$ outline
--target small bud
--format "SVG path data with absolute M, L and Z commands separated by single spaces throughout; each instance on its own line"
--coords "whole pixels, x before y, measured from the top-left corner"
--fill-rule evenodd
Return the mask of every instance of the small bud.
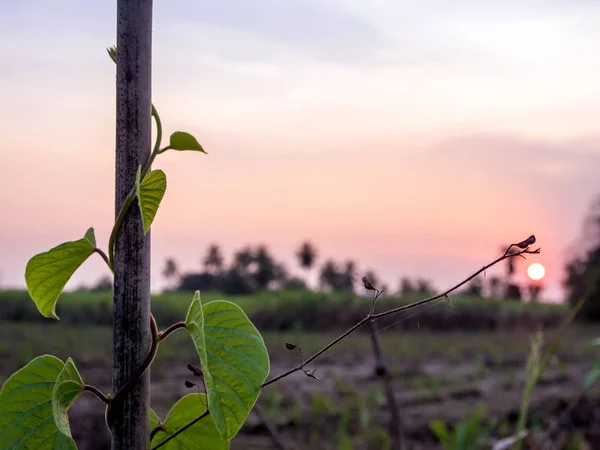
M 186 379 L 185 384 L 186 388 L 192 388 L 198 385 L 196 385 L 196 384 L 187 380 Z
M 366 290 L 376 290 L 366 276 L 363 276 L 362 279 L 363 284 Z
M 293 350 L 297 348 L 297 345 L 295 345 L 290 343 L 286 343 L 285 345 L 288 350 Z
M 198 377 L 202 377 L 203 375 L 203 373 L 201 369 L 195 367 L 190 364 L 188 364 L 187 367 L 187 369 L 191 371 L 194 375 Z
M 521 249 L 525 249 L 529 246 L 535 244 L 536 240 L 535 236 L 533 235 L 532 235 L 525 240 L 515 245 Z

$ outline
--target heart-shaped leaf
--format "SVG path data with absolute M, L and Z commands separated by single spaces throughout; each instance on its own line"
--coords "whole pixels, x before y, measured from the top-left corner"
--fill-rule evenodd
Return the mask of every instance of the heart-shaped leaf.
M 141 171 L 141 165 L 138 169 L 136 177 L 136 190 L 145 233 L 149 230 L 154 219 L 161 201 L 165 193 L 167 185 L 166 174 L 161 170 L 154 170 L 149 172 L 140 183 Z
M 60 432 L 53 417 L 53 393 L 57 379 L 65 365 L 60 359 L 49 355 L 45 355 L 36 358 L 14 374 L 5 382 L 0 393 L 0 449 L 42 450 L 73 450 L 77 448 L 71 437 Z
M 169 147 L 175 150 L 182 151 L 189 150 L 198 151 L 202 152 L 206 154 L 207 153 L 198 142 L 195 137 L 186 132 L 178 131 L 171 134 Z
M 28 290 L 40 313 L 45 317 L 58 319 L 55 309 L 57 300 L 65 285 L 80 265 L 94 252 L 96 243 L 93 228 L 89 228 L 82 240 L 66 242 L 46 252 L 38 254 L 30 259 L 26 267 L 25 278 Z
M 170 441 L 161 448 L 167 450 L 227 450 L 230 446 L 229 441 L 221 437 L 211 416 L 209 414 Z M 162 423 L 160 431 L 155 433 L 151 443 L 151 448 L 159 444 L 171 435 L 202 415 L 206 410 L 206 395 L 202 393 L 200 394 L 189 394 L 180 399 L 172 408 L 166 416 L 166 420 Z M 155 417 L 156 424 L 160 423 L 158 416 Z M 151 413 L 151 422 L 153 421 Z
M 67 411 L 73 402 L 84 390 L 84 383 L 72 359 L 68 358 L 63 368 L 57 377 L 52 396 L 52 404 L 54 420 L 59 431 L 70 438 L 71 435 Z
M 268 375 L 270 366 L 268 354 L 262 337 L 241 308 L 233 303 L 225 301 L 214 301 L 205 305 L 201 304 L 200 293 L 196 291 L 186 318 L 186 327 L 191 335 L 201 362 L 208 395 L 208 406 L 217 428 L 223 438 L 230 439 L 236 435 L 257 400 L 262 384 Z

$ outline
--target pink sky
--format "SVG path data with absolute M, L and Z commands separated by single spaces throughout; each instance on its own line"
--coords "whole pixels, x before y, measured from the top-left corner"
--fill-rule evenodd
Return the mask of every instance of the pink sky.
M 547 268 L 547 298 L 557 298 L 568 248 L 578 239 L 586 209 L 599 190 L 600 70 L 600 36 L 596 31 L 600 8 L 589 2 L 574 2 L 569 7 L 546 3 L 499 2 L 489 12 L 466 0 L 449 9 L 435 0 L 408 8 L 391 1 L 353 1 L 290 2 L 294 15 L 269 0 L 242 15 L 249 3 L 237 0 L 239 17 L 221 13 L 213 3 L 174 2 L 172 9 L 157 2 L 155 13 L 153 101 L 161 114 L 166 133 L 181 129 L 194 133 L 210 154 L 168 154 L 160 156 L 154 167 L 167 171 L 168 189 L 153 228 L 153 288 L 164 286 L 160 273 L 165 257 L 175 256 L 184 270 L 196 270 L 207 244 L 218 241 L 228 255 L 243 244 L 264 242 L 295 271 L 294 252 L 303 239 L 310 238 L 318 247 L 322 258 L 355 259 L 362 270 L 374 269 L 393 288 L 401 275 L 426 276 L 443 288 L 496 257 L 500 246 L 536 234 L 543 253 L 529 260 L 542 262 Z M 114 67 L 104 49 L 114 43 L 114 5 L 96 6 L 93 12 L 69 0 L 52 7 L 44 2 L 1 6 L 0 85 L 2 140 L 0 242 L 0 285 L 21 287 L 28 258 L 61 242 L 80 238 L 88 227 L 94 225 L 99 243 L 106 243 L 112 225 L 114 174 Z M 99 258 L 92 258 L 74 277 L 69 287 L 94 281 L 106 272 Z M 301 25 L 303 15 L 310 17 L 308 28 Z M 57 14 L 63 6 L 74 16 Z M 267 22 L 267 11 L 280 19 Z

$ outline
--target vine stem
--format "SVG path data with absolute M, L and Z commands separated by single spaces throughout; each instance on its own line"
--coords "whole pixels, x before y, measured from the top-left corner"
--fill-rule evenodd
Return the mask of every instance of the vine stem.
M 441 298 L 449 299 L 449 294 L 456 290 L 486 270 L 504 260 L 526 254 L 536 254 L 540 253 L 540 249 L 530 250 L 530 246 L 525 244 L 534 244 L 536 239 L 532 236 L 525 241 L 515 244 L 511 244 L 507 249 L 504 254 L 478 270 L 462 281 L 441 293 L 407 305 L 376 314 L 371 310 L 366 317 L 350 328 L 302 363 L 287 371 L 263 383 L 261 389 L 294 373 L 301 370 L 308 364 L 316 359 L 321 355 L 354 332 L 366 323 L 389 315 L 398 313 Z M 209 410 L 172 434 L 157 446 L 150 450 L 156 450 L 177 436 L 202 419 L 210 414 Z M 511 253 L 512 248 L 517 247 L 520 249 Z
M 134 185 L 128 194 L 116 218 L 110 235 L 108 247 L 108 263 L 109 267 L 113 272 L 114 266 L 114 247 L 117 234 L 124 219 L 136 196 L 136 186 Z M 152 104 L 152 116 L 155 118 L 157 130 L 157 136 L 154 148 L 149 158 L 141 172 L 141 179 L 143 179 L 150 169 L 153 162 L 157 155 L 165 151 L 171 147 L 167 147 L 164 149 L 160 149 L 160 146 L 162 138 L 162 123 L 155 107 Z
M 99 254 L 105 262 L 110 270 L 114 273 L 111 263 L 107 255 L 104 251 L 99 248 L 95 248 L 94 251 L 95 252 Z
M 152 363 L 157 352 L 159 341 L 157 324 L 152 314 L 150 317 L 151 326 L 152 342 L 148 355 L 142 364 L 134 373 L 127 383 L 118 391 L 116 393 L 109 404 L 109 407 L 107 413 L 107 420 L 110 412 L 110 407 L 116 403 L 125 393 L 129 391 L 132 387 L 143 375 Z
M 110 401 L 107 396 L 106 396 L 99 390 L 95 387 L 91 385 L 84 385 L 84 386 L 83 390 L 86 391 L 90 392 L 103 402 L 108 405 L 110 405 Z
M 159 342 L 163 340 L 176 330 L 183 328 L 187 327 L 186 326 L 185 322 L 177 322 L 158 334 L 158 340 Z

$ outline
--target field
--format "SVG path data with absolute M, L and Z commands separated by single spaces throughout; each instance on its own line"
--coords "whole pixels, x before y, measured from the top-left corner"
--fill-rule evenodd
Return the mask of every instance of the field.
M 508 436 L 513 431 L 521 397 L 524 368 L 532 334 L 537 326 L 545 326 L 545 341 L 549 342 L 565 310 L 560 306 L 514 304 L 480 299 L 456 298 L 452 305 L 441 303 L 430 309 L 408 314 L 381 325 L 380 338 L 392 371 L 395 396 L 399 402 L 405 435 L 412 448 L 440 448 L 428 426 L 429 420 L 438 419 L 451 424 L 472 415 L 478 405 L 486 405 L 494 436 Z M 379 379 L 375 376 L 370 337 L 366 331 L 353 335 L 316 361 L 310 368 L 316 368 L 319 382 L 299 372 L 263 390 L 258 403 L 282 435 L 287 448 L 344 449 L 384 449 L 388 444 L 386 399 Z M 62 298 L 59 315 L 72 324 L 16 320 L 14 307 L 18 304 L 23 318 L 27 318 L 26 293 L 0 292 L 0 309 L 3 322 L 0 327 L 0 378 L 6 377 L 39 354 L 50 353 L 62 358 L 73 356 L 86 382 L 110 392 L 111 330 L 103 317 L 110 309 L 109 294 L 71 293 Z M 312 294 L 302 303 L 304 295 L 285 293 L 233 299 L 246 309 L 264 335 L 271 359 L 272 375 L 277 375 L 299 362 L 297 353 L 287 351 L 284 344 L 290 342 L 301 345 L 305 356 L 319 349 L 337 335 L 332 332 L 318 332 L 308 318 L 312 316 L 315 322 L 329 320 L 330 328 L 345 328 L 354 308 L 363 314 L 368 308 L 369 300 Z M 600 328 L 575 324 L 567 333 L 557 354 L 533 397 L 532 421 L 543 426 L 580 391 L 583 378 L 596 358 L 596 349 L 587 345 L 589 340 L 600 335 Z M 179 397 L 191 391 L 183 383 L 191 377 L 185 365 L 198 361 L 186 331 L 178 331 L 161 345 L 152 372 L 152 405 L 162 416 Z M 76 402 L 71 415 L 74 435 L 81 449 L 107 449 L 109 435 L 104 426 L 102 405 L 92 396 L 85 395 Z M 253 414 L 231 446 L 235 449 L 273 448 L 262 422 Z M 161 328 L 184 317 L 190 295 L 173 294 L 153 299 Z M 600 392 L 592 390 L 588 397 L 589 401 L 578 408 L 583 418 L 571 420 L 584 431 L 589 442 L 600 437 L 600 430 L 593 428 L 593 416 L 600 411 Z M 267 322 L 268 318 L 291 315 L 288 309 L 295 312 L 296 321 Z M 404 302 L 409 299 L 390 299 L 381 309 Z M 450 320 L 461 320 L 464 326 L 447 327 Z M 478 316 L 487 326 L 475 326 Z M 490 322 L 491 315 L 505 319 Z M 334 310 L 339 320 L 330 320 Z

